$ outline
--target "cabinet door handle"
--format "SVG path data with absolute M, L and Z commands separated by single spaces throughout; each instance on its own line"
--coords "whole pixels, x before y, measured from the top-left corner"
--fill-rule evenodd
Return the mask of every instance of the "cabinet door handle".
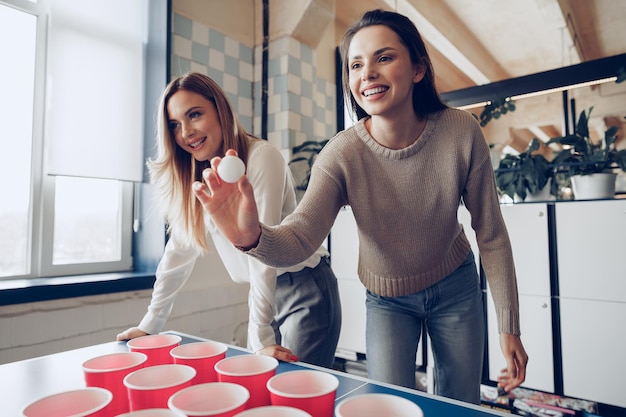
M 542 303 L 541 308 L 546 309 L 548 307 L 547 303 Z
M 543 217 L 544 216 L 544 212 L 542 211 L 541 210 L 538 214 L 539 217 Z

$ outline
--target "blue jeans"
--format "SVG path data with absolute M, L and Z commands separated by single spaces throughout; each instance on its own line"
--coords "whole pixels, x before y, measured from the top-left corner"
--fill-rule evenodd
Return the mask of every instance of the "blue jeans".
M 328 258 L 323 257 L 315 268 L 306 268 L 301 271 L 278 275 L 275 294 L 276 310 L 274 327 L 277 343 L 289 349 L 303 362 L 330 368 L 333 364 L 341 327 L 341 306 L 339 296 L 337 279 L 329 265 Z
M 430 337 L 434 363 L 435 394 L 476 404 L 480 404 L 480 387 L 484 349 L 485 329 L 482 295 L 473 255 L 471 251 L 463 264 L 443 280 L 423 290 L 406 296 L 394 297 L 383 297 L 367 291 L 366 354 L 369 378 L 411 388 L 416 387 L 415 363 L 416 353 L 423 325 Z

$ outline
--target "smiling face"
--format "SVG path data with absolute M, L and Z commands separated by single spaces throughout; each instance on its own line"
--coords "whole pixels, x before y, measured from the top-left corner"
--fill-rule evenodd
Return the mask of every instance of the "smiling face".
M 411 62 L 409 51 L 394 31 L 386 26 L 382 25 L 375 25 L 361 28 L 351 40 L 348 51 L 348 69 L 350 90 L 357 103 L 371 116 L 394 117 L 407 112 L 413 112 L 412 95 L 414 84 L 423 79 L 425 71 L 421 66 Z
M 201 161 L 209 160 L 213 157 L 221 154 L 223 143 L 222 129 L 219 120 L 215 104 L 198 93 L 185 90 L 179 90 L 171 96 L 167 104 L 168 123 L 169 131 L 179 147 L 193 155 L 196 160 Z

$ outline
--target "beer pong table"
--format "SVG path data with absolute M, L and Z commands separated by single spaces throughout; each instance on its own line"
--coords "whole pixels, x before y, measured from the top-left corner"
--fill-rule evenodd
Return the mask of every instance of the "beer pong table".
M 1 365 L 0 366 L 0 415 L 10 417 L 18 416 L 23 407 L 40 398 L 63 391 L 85 387 L 83 372 L 81 366 L 84 361 L 97 356 L 113 353 L 129 351 L 125 342 L 114 342 L 116 341 Z M 340 381 L 336 396 L 336 403 L 350 396 L 372 393 L 381 393 L 397 395 L 413 401 L 421 407 L 425 417 L 445 416 L 464 417 L 489 416 L 505 416 L 510 415 L 486 408 L 384 383 L 379 383 L 362 377 L 302 363 L 292 363 L 280 362 L 277 373 L 296 370 L 309 369 L 321 370 L 335 375 Z M 183 343 L 187 343 L 208 340 L 174 331 L 168 333 L 180 335 Z M 239 347 L 229 345 L 226 357 L 251 353 Z

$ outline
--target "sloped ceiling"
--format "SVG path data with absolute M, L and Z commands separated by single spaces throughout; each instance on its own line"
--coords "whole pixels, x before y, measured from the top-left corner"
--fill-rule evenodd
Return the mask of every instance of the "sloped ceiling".
M 336 18 L 341 26 L 347 27 L 367 10 L 378 8 L 397 11 L 406 15 L 414 21 L 428 45 L 436 75 L 437 87 L 442 93 L 545 71 L 610 56 L 626 53 L 626 3 L 622 0 L 519 0 L 513 1 L 485 0 L 336 0 Z M 509 116 L 508 132 L 503 128 L 496 129 L 498 137 L 487 137 L 490 142 L 508 145 L 519 151 L 523 150 L 528 140 L 537 135 L 532 132 L 563 132 L 563 107 L 558 98 L 531 101 L 532 110 L 525 110 L 525 103 L 518 103 L 518 110 Z M 608 85 L 587 87 L 590 91 L 574 93 L 581 96 L 578 111 L 594 104 L 595 118 L 610 118 L 615 123 L 623 123 L 626 112 L 626 82 L 617 87 Z M 529 115 L 516 113 L 519 111 L 532 111 L 538 116 L 536 121 Z M 525 129 L 532 133 L 519 132 Z M 480 112 L 480 108 L 469 111 Z

